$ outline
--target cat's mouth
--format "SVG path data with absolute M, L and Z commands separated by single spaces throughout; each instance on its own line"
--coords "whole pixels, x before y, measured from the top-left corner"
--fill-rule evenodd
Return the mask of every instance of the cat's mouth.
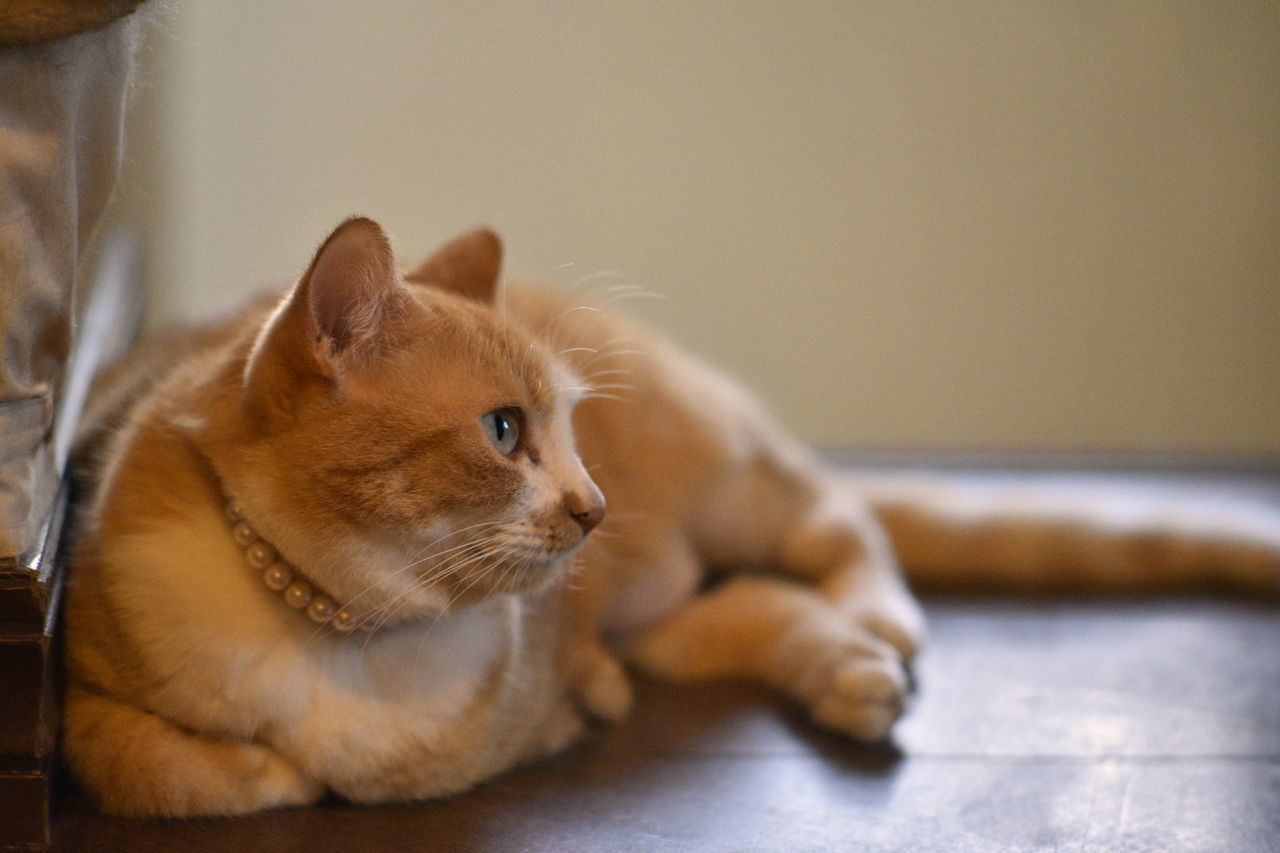
M 529 575 L 559 571 L 585 541 L 585 537 L 579 537 L 571 541 L 562 541 L 549 537 L 527 537 L 517 541 L 504 543 L 499 561 L 506 565 L 509 571 L 522 575 Z

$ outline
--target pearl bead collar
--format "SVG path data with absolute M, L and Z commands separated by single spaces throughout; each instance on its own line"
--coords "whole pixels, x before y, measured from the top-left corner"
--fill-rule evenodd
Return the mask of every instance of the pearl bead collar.
M 305 611 L 307 616 L 318 625 L 330 627 L 341 633 L 350 633 L 364 626 L 347 607 L 338 607 L 334 599 L 320 591 L 291 564 L 285 560 L 272 545 L 259 535 L 245 519 L 238 503 L 230 498 L 226 503 L 226 513 L 233 525 L 233 536 L 237 544 L 244 550 L 245 558 L 250 567 L 261 573 L 262 582 L 272 591 L 281 593 L 286 604 L 294 610 Z

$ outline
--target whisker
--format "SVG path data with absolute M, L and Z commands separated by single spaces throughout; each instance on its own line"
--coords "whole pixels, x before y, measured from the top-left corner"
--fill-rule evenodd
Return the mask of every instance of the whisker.
M 640 387 L 627 383 L 618 383 L 598 383 L 591 386 L 592 390 L 626 390 L 639 391 Z
M 407 571 L 419 565 L 426 560 L 437 558 L 442 554 L 427 554 L 431 549 L 453 537 L 482 528 L 495 526 L 505 523 L 500 521 L 487 521 L 468 525 L 440 536 L 418 549 L 408 562 L 385 577 L 379 577 L 359 592 L 346 600 L 345 605 L 353 604 L 385 582 L 392 580 Z M 441 553 L 448 553 L 455 549 L 451 549 Z M 465 543 L 456 547 L 466 547 Z
M 458 560 L 467 558 L 466 549 L 477 547 L 479 543 L 472 541 L 426 556 L 422 556 L 423 551 L 454 536 L 481 528 L 497 526 L 505 523 L 500 521 L 489 521 L 469 525 L 439 537 L 417 552 L 414 559 L 394 572 L 387 578 L 380 578 L 344 604 L 348 606 L 386 581 L 397 576 L 429 559 L 440 559 L 447 556 L 443 564 L 435 566 L 428 572 L 361 617 L 360 624 L 371 624 L 371 632 L 376 632 L 391 614 L 396 605 L 408 596 L 427 589 L 454 568 Z
M 631 375 L 635 372 L 628 368 L 614 368 L 612 369 L 597 371 L 587 376 L 583 377 L 583 381 L 590 383 L 594 382 L 596 379 L 612 375 Z
M 630 286 L 630 290 L 623 292 L 615 292 L 607 298 L 596 300 L 601 306 L 608 306 L 617 304 L 626 300 L 641 299 L 651 299 L 657 301 L 670 301 L 670 296 L 635 286 Z
M 435 573 L 431 580 L 425 580 L 405 590 L 366 616 L 363 622 L 367 622 L 377 614 L 370 629 L 371 633 L 377 633 L 394 614 L 397 605 L 408 595 L 414 592 L 420 592 L 436 584 L 448 573 L 455 573 L 478 562 L 488 559 L 500 560 L 509 555 L 498 548 L 493 548 L 476 554 L 462 557 L 460 561 L 449 566 L 447 572 Z M 448 611 L 457 598 L 456 594 L 448 600 L 432 624 Z M 480 577 L 486 573 L 481 572 Z
M 444 615 L 450 611 L 455 603 L 472 588 L 482 580 L 486 578 L 502 565 L 506 558 L 517 552 L 508 547 L 499 557 L 495 550 L 495 560 L 474 576 L 465 586 L 458 590 L 451 596 L 442 610 L 427 628 L 429 632 Z
M 601 279 L 612 278 L 627 278 L 626 274 L 618 270 L 606 268 L 589 273 L 577 279 L 572 285 L 576 288 L 581 288 L 594 282 Z

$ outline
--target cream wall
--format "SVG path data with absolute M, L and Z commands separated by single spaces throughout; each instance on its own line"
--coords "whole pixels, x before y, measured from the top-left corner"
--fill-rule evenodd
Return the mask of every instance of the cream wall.
M 827 446 L 1280 451 L 1280 5 L 1273 3 L 796 2 L 466 3 L 183 2 L 164 16 L 145 56 L 149 70 L 123 200 L 144 216 L 153 243 L 154 311 L 159 319 L 202 314 L 267 278 L 297 271 L 329 228 L 353 211 L 381 219 L 408 261 L 465 225 L 490 222 L 506 236 L 511 271 L 567 284 L 604 269 L 671 297 L 632 307 L 751 383 L 801 435 Z

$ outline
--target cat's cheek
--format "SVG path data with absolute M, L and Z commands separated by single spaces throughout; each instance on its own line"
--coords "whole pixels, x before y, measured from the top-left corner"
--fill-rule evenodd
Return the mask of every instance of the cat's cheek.
M 454 519 L 436 516 L 421 523 L 415 531 L 415 537 L 422 548 L 427 548 L 449 542 L 458 538 L 458 534 L 467 526 Z
M 544 490 L 534 478 L 526 478 L 524 482 L 511 493 L 503 505 L 493 510 L 493 517 L 509 524 L 518 525 L 536 524 L 545 500 Z

